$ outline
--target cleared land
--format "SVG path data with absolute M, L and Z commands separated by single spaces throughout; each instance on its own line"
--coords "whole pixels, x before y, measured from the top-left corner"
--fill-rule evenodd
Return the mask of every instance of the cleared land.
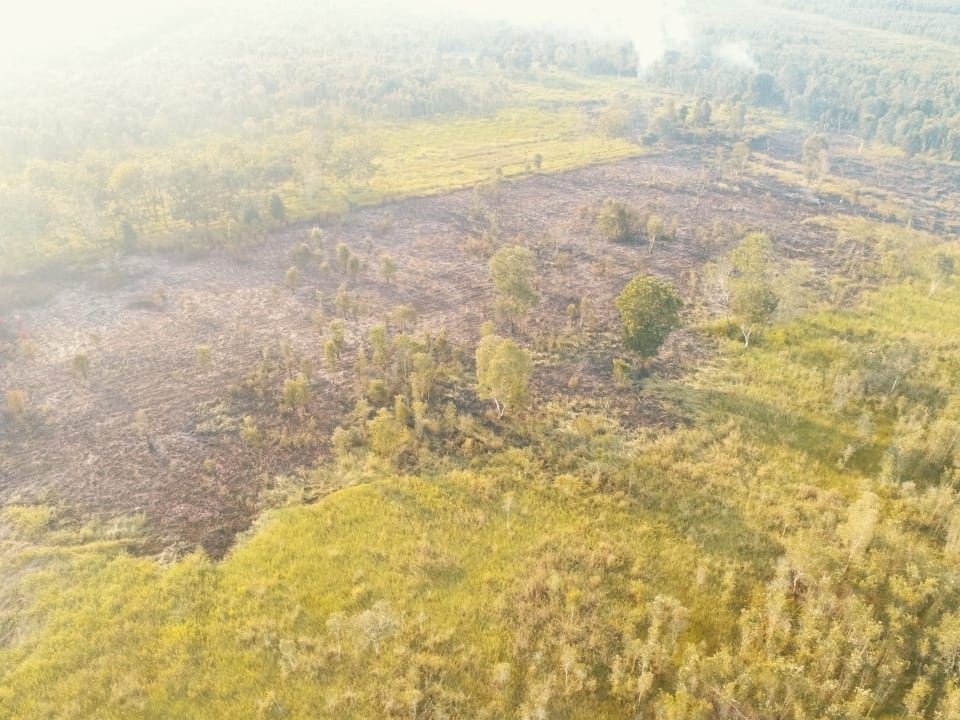
M 43 305 L 16 310 L 6 320 L 22 334 L 21 349 L 3 360 L 4 389 L 24 389 L 34 414 L 33 423 L 0 425 L 0 502 L 52 497 L 95 517 L 144 513 L 159 547 L 181 542 L 202 544 L 214 557 L 222 554 L 258 513 L 260 492 L 277 476 L 311 464 L 329 450 L 328 438 L 355 396 L 348 362 L 334 372 L 323 366 L 324 333 L 314 317 L 322 304 L 332 317 L 332 299 L 344 278 L 309 266 L 295 292 L 282 286 L 293 248 L 308 236 L 308 226 L 280 231 L 245 259 L 216 255 L 192 262 L 146 257 L 126 258 L 96 279 L 65 288 Z M 719 179 L 711 168 L 711 150 L 695 146 L 557 174 L 534 175 L 508 183 L 493 204 L 501 222 L 500 243 L 519 237 L 539 250 L 542 302 L 521 332 L 529 345 L 536 338 L 565 336 L 567 306 L 587 296 L 598 320 L 586 344 L 539 348 L 535 381 L 539 402 L 559 395 L 586 405 L 598 398 L 628 426 L 673 421 L 651 394 L 615 389 L 609 368 L 620 351 L 612 300 L 629 278 L 642 269 L 669 277 L 684 288 L 692 272 L 722 253 L 748 229 L 765 230 L 773 235 L 783 258 L 810 260 L 826 275 L 836 263 L 836 232 L 816 219 L 835 212 L 857 211 L 879 220 L 885 215 L 867 203 L 855 210 L 839 195 L 823 194 L 819 200 L 782 170 L 797 161 L 798 138 L 784 135 L 765 145 L 764 169 L 748 177 Z M 398 304 L 411 303 L 417 310 L 416 332 L 445 333 L 470 356 L 482 320 L 492 315 L 494 295 L 472 210 L 478 201 L 469 190 L 355 211 L 325 229 L 324 244 L 347 243 L 366 263 L 351 290 L 367 310 L 346 323 L 347 356 L 352 355 L 370 327 Z M 677 224 L 677 239 L 649 245 L 604 243 L 580 210 L 615 197 Z M 265 355 L 297 362 L 310 357 L 311 403 L 304 414 L 279 411 L 279 382 L 262 398 L 235 387 L 256 368 Z M 677 334 L 662 354 L 654 371 L 662 375 L 703 362 L 710 354 L 705 340 L 690 331 Z M 258 447 L 242 441 L 243 417 L 250 415 L 272 440 Z M 884 177 L 884 170 L 861 158 L 840 164 L 856 178 Z M 394 283 L 385 283 L 376 273 L 381 252 L 395 257 L 399 269 Z M 72 363 L 78 352 L 90 359 L 88 379 L 78 378 Z M 197 368 L 197 346 L 210 346 L 210 366 Z M 929 183 L 945 185 L 944 169 L 930 169 Z M 897 201 L 907 208 L 916 199 L 905 193 Z M 929 186 L 920 183 L 916 194 L 929 198 Z M 295 437 L 306 421 L 310 437 Z

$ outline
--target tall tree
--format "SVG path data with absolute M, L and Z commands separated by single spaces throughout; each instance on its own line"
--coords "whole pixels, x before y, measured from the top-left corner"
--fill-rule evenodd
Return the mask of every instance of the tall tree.
M 497 410 L 498 418 L 502 418 L 507 411 L 522 406 L 529 394 L 529 384 L 533 370 L 532 360 L 529 353 L 520 347 L 512 340 L 503 338 L 493 334 L 487 334 L 481 340 L 476 351 L 478 391 L 481 398 L 493 400 Z
M 748 347 L 756 328 L 770 322 L 779 305 L 779 297 L 769 279 L 769 259 L 771 252 L 771 239 L 764 233 L 749 233 L 731 253 L 731 264 L 736 275 L 730 283 L 731 296 L 730 307 L 736 319 L 744 341 L 744 346 Z
M 602 237 L 611 242 L 628 242 L 634 239 L 637 233 L 638 219 L 636 212 L 627 204 L 609 197 L 603 204 L 596 216 L 595 224 L 597 229 Z
M 510 246 L 499 249 L 490 260 L 490 274 L 497 291 L 497 310 L 513 323 L 538 304 L 540 299 L 536 289 L 536 266 L 535 257 L 532 251 L 522 246 Z
M 632 279 L 617 298 L 616 303 L 622 319 L 625 345 L 645 358 L 649 358 L 655 355 L 667 337 L 679 325 L 679 313 L 683 305 L 682 299 L 674 284 L 652 275 L 642 274 Z

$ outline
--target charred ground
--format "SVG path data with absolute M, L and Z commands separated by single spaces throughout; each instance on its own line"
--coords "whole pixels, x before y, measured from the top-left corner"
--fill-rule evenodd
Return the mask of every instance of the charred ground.
M 333 371 L 323 364 L 323 334 L 316 311 L 335 316 L 332 299 L 345 278 L 307 265 L 295 289 L 283 286 L 292 251 L 310 235 L 310 223 L 276 233 L 244 257 L 215 254 L 189 261 L 141 256 L 123 258 L 83 281 L 71 280 L 41 304 L 10 309 L 4 321 L 12 331 L 2 368 L 5 387 L 22 390 L 30 405 L 26 423 L 0 422 L 0 502 L 56 498 L 83 516 L 104 518 L 142 513 L 150 526 L 153 550 L 177 544 L 201 544 L 211 555 L 221 556 L 261 509 L 260 495 L 276 476 L 310 466 L 330 450 L 330 436 L 355 396 L 348 362 Z M 363 262 L 357 279 L 347 284 L 360 309 L 346 317 L 346 356 L 353 354 L 372 325 L 402 303 L 415 307 L 417 333 L 446 334 L 468 363 L 482 320 L 492 315 L 494 295 L 486 262 L 496 246 L 519 241 L 537 252 L 541 303 L 515 334 L 536 351 L 535 390 L 539 402 L 559 397 L 585 407 L 601 406 L 628 427 L 677 422 L 650 392 L 616 389 L 609 368 L 622 352 L 612 300 L 630 277 L 642 270 L 672 279 L 695 305 L 697 272 L 751 229 L 770 233 L 782 258 L 805 260 L 816 269 L 815 291 L 824 291 L 827 276 L 838 270 L 836 233 L 817 219 L 840 211 L 902 223 L 878 202 L 893 196 L 909 222 L 943 228 L 946 205 L 957 188 L 956 176 L 939 166 L 910 165 L 907 177 L 902 162 L 860 158 L 852 146 L 835 164 L 836 176 L 865 189 L 856 202 L 827 186 L 816 193 L 793 180 L 801 138 L 785 133 L 764 141 L 750 171 L 733 175 L 719 170 L 714 147 L 698 145 L 558 174 L 538 174 L 504 183 L 495 196 L 481 201 L 471 189 L 359 210 L 323 224 L 324 245 L 347 244 Z M 588 213 L 608 197 L 660 216 L 675 229 L 675 238 L 654 243 L 607 243 L 597 236 Z M 692 329 L 673 336 L 650 370 L 661 377 L 710 360 L 710 341 Z M 302 412 L 285 411 L 278 399 L 282 378 L 306 368 L 312 392 L 309 406 Z M 570 340 L 568 307 L 587 297 L 594 319 L 578 341 Z M 268 364 L 267 393 L 245 393 L 243 380 Z M 254 446 L 242 439 L 243 417 L 252 417 L 268 441 Z M 389 283 L 376 272 L 382 253 L 396 259 L 397 276 Z M 89 358 L 89 371 L 81 378 L 73 360 L 79 353 Z M 478 202 L 497 218 L 496 229 L 477 216 Z M 210 362 L 198 365 L 198 345 L 209 348 Z

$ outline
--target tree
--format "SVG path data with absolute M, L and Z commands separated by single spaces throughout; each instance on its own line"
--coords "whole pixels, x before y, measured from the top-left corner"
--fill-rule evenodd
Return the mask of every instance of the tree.
M 247 414 L 243 419 L 240 435 L 243 442 L 253 447 L 260 447 L 263 443 L 263 434 L 256 424 L 253 417 Z
M 536 264 L 533 252 L 522 246 L 503 247 L 495 253 L 490 261 L 491 278 L 498 292 L 497 309 L 513 322 L 539 303 L 539 296 L 535 288 Z
M 287 288 L 291 290 L 295 290 L 300 285 L 302 277 L 300 269 L 295 265 L 289 267 L 285 274 L 284 283 Z
M 734 174 L 739 177 L 742 173 L 751 155 L 751 151 L 749 143 L 742 141 L 735 144 L 731 150 L 730 155 L 730 165 Z
M 284 382 L 282 390 L 282 401 L 288 408 L 293 409 L 300 410 L 304 409 L 310 400 L 310 387 L 307 379 L 303 374 L 299 374 L 294 378 L 287 378 Z
M 753 333 L 756 327 L 769 322 L 776 311 L 779 303 L 779 299 L 776 293 L 764 278 L 755 276 L 745 276 L 734 280 L 731 304 L 731 309 L 736 317 L 744 340 L 744 346 L 748 347 Z
M 23 420 L 26 416 L 28 405 L 28 400 L 26 392 L 21 389 L 13 389 L 6 392 L 6 410 L 9 417 L 14 421 L 18 422 Z
M 728 122 L 730 131 L 738 136 L 743 132 L 746 120 L 746 109 L 743 103 L 736 103 L 730 110 L 729 118 Z
M 348 274 L 351 281 L 356 282 L 361 269 L 361 265 L 360 258 L 355 255 L 351 255 L 348 262 Z
M 88 379 L 90 368 L 90 359 L 88 354 L 84 352 L 77 352 L 72 359 L 72 366 L 74 371 L 81 379 L 86 380 Z
M 201 344 L 196 347 L 196 363 L 197 367 L 203 370 L 209 369 L 212 364 L 212 350 L 210 346 L 205 344 Z
M 141 190 L 143 182 L 143 168 L 139 163 L 133 160 L 123 160 L 116 165 L 112 172 L 108 181 L 108 189 L 119 195 L 134 195 Z
M 391 319 L 400 333 L 405 333 L 412 329 L 416 322 L 417 318 L 417 312 L 415 307 L 411 304 L 403 304 L 395 307 L 391 312 Z
M 275 193 L 270 196 L 269 207 L 270 215 L 276 220 L 281 221 L 286 218 L 286 209 L 285 204 L 281 197 Z
M 349 263 L 352 253 L 349 247 L 346 243 L 341 242 L 337 244 L 335 251 L 336 255 L 336 261 L 338 266 L 341 271 L 346 272 L 349 268 Z
M 481 339 L 476 351 L 478 393 L 481 398 L 493 400 L 499 419 L 510 409 L 522 406 L 528 395 L 533 366 L 530 354 L 511 340 L 489 333 Z
M 397 270 L 397 266 L 395 261 L 391 255 L 384 255 L 381 257 L 380 270 L 381 277 L 388 284 L 392 284 L 394 280 Z
M 630 384 L 630 364 L 622 358 L 614 358 L 612 366 L 612 373 L 615 384 L 619 387 L 628 387 Z
M 617 298 L 616 303 L 622 319 L 625 345 L 645 358 L 653 357 L 667 337 L 679 324 L 679 312 L 683 305 L 682 298 L 674 285 L 655 276 L 643 274 L 632 279 Z
M 947 282 L 955 273 L 956 267 L 955 258 L 942 252 L 937 252 L 929 261 L 930 288 L 928 293 L 928 297 L 932 297 L 943 282 Z
M 752 336 L 757 326 L 770 322 L 779 305 L 779 297 L 773 288 L 768 278 L 768 266 L 771 249 L 770 237 L 763 233 L 749 233 L 731 253 L 731 262 L 736 275 L 730 282 L 730 307 L 738 322 L 744 341 L 744 346 L 748 347 Z
M 313 252 L 310 246 L 305 241 L 297 244 L 291 252 L 291 259 L 294 265 L 300 268 L 306 268 L 312 259 L 313 257 Z
M 756 103 L 762 106 L 772 106 L 778 104 L 781 100 L 780 92 L 777 87 L 776 80 L 770 73 L 764 72 L 760 72 L 753 77 L 751 81 L 751 93 Z
M 383 641 L 398 632 L 401 626 L 401 619 L 392 609 L 388 601 L 380 600 L 373 607 L 360 613 L 353 619 L 353 623 L 359 635 L 363 649 L 372 647 L 377 655 L 379 656 Z
M 602 237 L 611 242 L 630 242 L 635 238 L 638 219 L 635 211 L 624 202 L 608 198 L 596 216 L 595 224 Z
M 345 281 L 338 288 L 334 298 L 334 304 L 336 311 L 342 318 L 346 318 L 351 312 L 355 311 L 356 302 L 349 290 Z
M 825 138 L 818 134 L 812 134 L 805 140 L 803 148 L 803 159 L 804 175 L 811 185 L 820 182 L 829 169 L 829 161 L 828 146 Z
M 331 322 L 329 328 L 331 335 L 326 341 L 324 347 L 324 353 L 327 364 L 330 369 L 335 369 L 341 356 L 345 347 L 344 326 L 342 320 L 336 320 Z
M 652 246 L 660 239 L 664 237 L 666 230 L 663 220 L 658 216 L 653 214 L 648 217 L 646 225 L 646 233 L 648 241 Z
M 733 271 L 741 275 L 766 275 L 768 271 L 769 260 L 772 252 L 772 241 L 766 233 L 754 232 L 747 234 L 732 251 L 730 257 Z
M 368 426 L 370 441 L 370 446 L 374 453 L 385 459 L 392 460 L 398 459 L 410 445 L 413 440 L 413 434 L 407 426 L 402 417 L 384 407 L 380 409 L 375 417 L 369 421 Z
M 694 125 L 702 127 L 708 126 L 710 124 L 712 113 L 712 107 L 708 99 L 704 98 L 700 98 L 697 102 L 694 109 L 692 120 Z

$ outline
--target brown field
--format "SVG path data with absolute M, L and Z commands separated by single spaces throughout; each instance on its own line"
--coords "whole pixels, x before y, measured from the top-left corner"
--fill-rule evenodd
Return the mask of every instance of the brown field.
M 296 292 L 282 286 L 292 248 L 309 234 L 303 225 L 275 234 L 242 261 L 221 253 L 191 261 L 146 257 L 125 258 L 107 274 L 111 282 L 70 282 L 45 303 L 10 311 L 6 321 L 24 335 L 19 349 L 0 361 L 0 391 L 24 389 L 33 412 L 26 423 L 0 418 L 0 503 L 46 497 L 64 501 L 85 517 L 144 513 L 160 548 L 174 543 L 201 544 L 213 555 L 221 555 L 258 512 L 260 492 L 272 477 L 312 465 L 329 450 L 328 437 L 353 400 L 348 369 L 332 373 L 323 368 L 323 332 L 315 324 L 316 290 L 325 294 L 328 317 L 341 276 L 307 268 Z M 711 168 L 712 149 L 693 147 L 554 175 L 536 175 L 506 184 L 496 204 L 501 218 L 500 244 L 518 237 L 539 250 L 542 302 L 520 333 L 526 345 L 538 348 L 535 381 L 540 400 L 563 395 L 585 406 L 602 397 L 627 426 L 670 420 L 644 392 L 613 389 L 609 368 L 618 351 L 613 298 L 630 277 L 642 269 L 671 278 L 688 294 L 691 274 L 752 228 L 771 232 L 783 257 L 809 259 L 823 272 L 830 271 L 834 234 L 804 220 L 833 212 L 864 212 L 831 195 L 818 202 L 808 190 L 767 174 L 719 182 Z M 347 323 L 348 354 L 368 327 L 399 303 L 412 303 L 418 312 L 417 332 L 443 330 L 469 354 L 483 319 L 492 316 L 494 295 L 487 273 L 488 246 L 482 247 L 470 215 L 474 193 L 463 191 L 357 211 L 325 228 L 325 243 L 347 242 L 366 262 L 353 290 L 364 299 L 367 313 Z M 276 354 L 286 342 L 288 356 L 312 358 L 312 403 L 304 415 L 281 412 L 274 396 L 259 398 L 229 389 L 255 368 L 266 347 Z M 579 209 L 615 197 L 677 224 L 677 239 L 654 245 L 611 245 L 598 240 Z M 565 334 L 567 305 L 587 296 L 598 317 L 597 331 L 577 348 L 543 350 L 541 339 Z M 709 341 L 687 330 L 673 337 L 652 369 L 662 375 L 709 359 Z M 307 439 L 255 448 L 240 439 L 239 426 L 247 414 L 276 438 L 309 427 Z M 887 177 L 864 159 L 847 159 L 838 166 L 851 177 Z M 379 253 L 391 253 L 399 267 L 395 284 L 387 285 L 377 275 Z M 797 138 L 774 142 L 764 152 L 796 162 Z M 80 351 L 90 356 L 90 375 L 83 381 L 72 369 L 72 358 Z M 197 368 L 196 347 L 209 344 L 213 361 L 207 369 Z M 928 182 L 956 186 L 952 176 L 929 175 Z M 912 197 L 931 195 L 921 178 Z M 557 261 L 557 250 L 570 254 L 566 263 Z M 580 384 L 573 390 L 567 384 L 575 374 Z

